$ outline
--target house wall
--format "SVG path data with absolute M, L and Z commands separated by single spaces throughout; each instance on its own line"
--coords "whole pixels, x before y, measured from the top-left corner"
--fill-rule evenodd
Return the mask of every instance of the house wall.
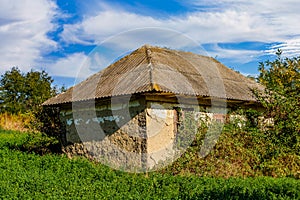
M 115 168 L 130 171 L 143 171 L 161 166 L 165 166 L 178 158 L 193 141 L 199 127 L 201 123 L 208 123 L 212 120 L 225 121 L 225 115 L 216 113 L 210 113 L 209 106 L 199 104 L 181 103 L 162 97 L 156 97 L 139 96 L 131 99 L 127 102 L 117 101 L 113 103 L 109 100 L 101 101 L 97 101 L 96 106 L 87 105 L 79 106 L 72 109 L 62 109 L 61 114 L 61 119 L 65 122 L 66 128 L 66 139 L 70 144 L 81 143 L 80 151 L 90 157 Z M 76 149 L 72 148 L 72 154 L 76 154 Z
M 161 161 L 165 161 L 174 156 L 174 151 L 173 147 L 177 128 L 176 117 L 176 112 L 173 108 L 171 104 L 151 102 L 152 103 L 148 103 L 146 110 L 147 137 L 147 168 L 151 168 L 156 165 Z
M 80 106 L 72 110 L 62 109 L 61 114 L 61 120 L 65 123 L 66 129 L 66 138 L 70 146 L 64 149 L 70 149 L 73 151 L 68 154 L 77 154 L 75 144 L 82 144 L 79 149 L 85 148 L 84 154 L 89 154 L 86 156 L 104 163 L 106 163 L 112 167 L 132 171 L 132 168 L 144 168 L 145 159 L 144 155 L 146 151 L 146 115 L 144 98 L 131 100 L 130 102 L 118 102 L 112 105 L 110 101 L 98 102 L 94 109 L 86 105 Z
M 198 105 L 180 105 L 177 103 L 172 103 L 160 101 L 147 101 L 146 115 L 147 131 L 147 167 L 151 169 L 156 167 L 165 166 L 169 164 L 178 158 L 186 149 L 193 141 L 197 132 L 197 129 L 206 116 L 206 115 Z

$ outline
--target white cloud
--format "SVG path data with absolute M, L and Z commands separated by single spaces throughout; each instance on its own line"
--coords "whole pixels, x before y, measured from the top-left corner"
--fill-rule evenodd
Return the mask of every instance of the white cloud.
M 80 75 L 81 68 L 85 61 L 86 61 L 87 57 L 84 53 L 73 53 L 75 54 L 70 54 L 69 56 L 58 59 L 53 63 L 49 64 L 48 63 L 47 69 L 48 73 L 53 76 L 75 77 L 76 77 L 79 75 Z
M 99 13 L 98 15 L 89 17 L 84 20 L 80 23 L 72 25 L 68 24 L 64 25 L 64 32 L 62 33 L 62 37 L 66 42 L 87 44 L 90 40 L 94 40 L 98 43 L 102 42 L 106 38 L 127 30 L 143 27 L 156 26 L 163 26 L 163 22 L 157 20 L 151 17 L 145 16 L 141 16 L 133 13 L 123 12 L 119 12 L 116 10 L 108 10 Z
M 0 73 L 14 66 L 18 66 L 22 70 L 26 71 L 39 64 L 40 60 L 42 60 L 42 54 L 56 47 L 57 43 L 48 38 L 46 34 L 56 28 L 52 21 L 57 13 L 57 7 L 52 1 L 46 0 L 0 0 L 0 53 L 1 57 L 0 62 Z
M 300 55 L 300 39 L 298 38 L 294 39 L 288 40 L 279 44 L 273 45 L 270 49 L 265 51 L 268 54 L 275 55 L 278 49 L 282 50 L 282 56 L 287 57 L 296 57 Z
M 300 4 L 298 0 L 276 1 L 267 0 L 265 1 L 252 1 L 240 0 L 236 1 L 230 0 L 213 0 L 211 1 L 195 0 L 190 2 L 195 6 L 199 6 L 199 11 L 177 16 L 171 16 L 164 18 L 156 18 L 155 15 L 151 16 L 146 16 L 139 14 L 131 13 L 118 7 L 117 9 L 103 4 L 98 13 L 92 16 L 87 16 L 82 22 L 72 25 L 65 25 L 62 35 L 66 42 L 73 43 L 98 43 L 117 34 L 123 35 L 122 40 L 117 41 L 113 44 L 120 47 L 128 46 L 130 49 L 138 43 L 143 43 L 143 41 L 160 41 L 164 37 L 156 31 L 145 33 L 146 31 L 139 35 L 140 30 L 146 27 L 153 27 L 165 29 L 171 29 L 183 33 L 199 44 L 207 43 L 234 42 L 251 41 L 271 43 L 276 42 L 286 42 L 291 35 L 299 34 L 300 30 L 300 26 L 297 26 L 300 15 Z M 263 52 L 224 50 L 225 56 L 231 55 L 236 56 L 243 55 L 249 57 Z M 200 9 L 201 5 L 208 6 L 208 9 Z M 175 39 L 174 44 L 178 45 L 181 42 Z M 222 49 L 218 49 L 218 51 L 212 54 L 220 53 Z M 125 33 L 128 29 L 131 34 Z
M 191 5 L 198 6 L 199 9 L 204 6 L 211 5 L 213 12 L 219 12 L 223 13 L 230 10 L 239 13 L 246 13 L 253 18 L 256 23 L 262 27 L 261 31 L 254 31 L 252 36 L 250 35 L 246 37 L 247 41 L 255 41 L 255 36 L 258 36 L 258 41 L 269 42 L 275 42 L 282 43 L 282 45 L 274 46 L 274 48 L 280 47 L 287 51 L 284 55 L 300 55 L 299 53 L 300 49 L 299 45 L 295 45 L 295 41 L 299 44 L 300 23 L 299 25 L 300 11 L 300 2 L 297 0 L 275 1 L 273 0 L 255 1 L 241 0 L 212 0 L 208 1 L 198 0 L 191 0 L 193 1 L 188 1 Z M 270 50 L 273 52 L 273 49 Z
M 244 64 L 250 62 L 254 60 L 262 54 L 262 51 L 258 50 L 244 50 L 238 49 L 240 50 L 228 49 L 224 49 L 217 45 L 213 45 L 215 46 L 210 50 L 209 49 L 208 53 L 211 57 L 215 57 L 223 59 L 230 59 L 232 63 L 233 62 Z
M 47 68 L 47 72 L 52 76 L 61 76 L 65 77 L 76 78 L 76 82 L 82 81 L 83 80 L 89 76 L 103 69 L 113 62 L 112 61 L 111 59 L 109 60 L 110 57 L 99 53 L 96 48 L 96 50 L 92 53 L 86 56 L 83 52 L 74 53 L 56 60 L 56 61 L 52 63 L 48 63 L 46 66 Z
M 98 15 L 87 18 L 80 23 L 72 25 L 65 25 L 62 36 L 66 41 L 71 43 L 80 41 L 85 42 L 92 39 L 96 42 L 100 42 L 110 36 L 126 31 L 134 29 L 139 29 L 147 27 L 152 27 L 172 29 L 184 33 L 200 43 L 240 41 L 251 38 L 253 40 L 264 40 L 268 33 L 267 27 L 256 18 L 246 12 L 228 11 L 224 12 L 208 13 L 200 12 L 187 14 L 186 16 L 177 16 L 164 19 L 157 19 L 151 16 L 144 16 L 120 10 L 112 10 L 100 11 Z M 151 36 L 155 38 L 156 34 Z

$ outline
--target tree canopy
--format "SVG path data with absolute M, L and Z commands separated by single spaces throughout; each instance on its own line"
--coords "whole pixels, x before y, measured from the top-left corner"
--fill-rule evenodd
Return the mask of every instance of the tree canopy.
M 282 144 L 293 148 L 300 151 L 300 57 L 288 58 L 282 58 L 280 49 L 277 51 L 277 58 L 273 61 L 268 61 L 261 63 L 259 68 L 260 74 L 258 79 L 261 84 L 265 86 L 265 94 L 258 94 L 258 96 L 263 105 L 266 109 L 265 116 L 274 120 L 274 128 L 268 131 L 273 138 L 277 141 L 278 145 Z
M 1 112 L 19 113 L 19 112 L 23 113 L 29 110 L 32 111 L 36 110 L 39 105 L 49 98 L 56 94 L 56 89 L 51 86 L 53 79 L 44 71 L 31 71 L 26 73 L 22 73 L 17 67 L 13 67 L 11 70 L 7 71 L 1 76 L 0 83 L 0 108 Z

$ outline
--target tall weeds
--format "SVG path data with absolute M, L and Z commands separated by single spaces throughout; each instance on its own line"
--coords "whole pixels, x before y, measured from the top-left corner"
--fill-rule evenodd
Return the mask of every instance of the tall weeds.
M 22 113 L 16 114 L 12 114 L 5 112 L 0 114 L 0 128 L 3 129 L 7 130 L 26 131 L 34 131 L 31 125 L 31 123 L 34 119 L 34 115 L 30 113 L 20 114 Z

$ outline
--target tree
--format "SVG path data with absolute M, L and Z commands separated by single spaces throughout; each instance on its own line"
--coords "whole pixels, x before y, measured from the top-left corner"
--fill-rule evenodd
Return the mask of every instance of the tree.
M 277 57 L 274 61 L 268 61 L 261 63 L 259 68 L 260 74 L 258 79 L 261 84 L 265 86 L 264 94 L 258 92 L 257 95 L 263 105 L 266 109 L 265 113 L 265 117 L 274 119 L 274 127 L 267 132 L 271 135 L 269 136 L 273 138 L 277 145 L 281 145 L 289 147 L 300 153 L 300 57 L 292 58 L 282 58 L 281 55 L 282 51 L 278 50 Z
M 17 113 L 21 112 L 22 113 L 29 111 L 33 111 L 37 110 L 41 103 L 56 94 L 56 89 L 51 87 L 53 80 L 45 71 L 31 71 L 25 74 L 20 71 L 17 67 L 13 67 L 10 71 L 6 71 L 1 77 L 0 82 L 0 100 L 1 98 L 0 106 L 1 112 Z
M 56 87 L 52 87 L 53 79 L 49 76 L 47 72 L 43 71 L 36 71 L 32 70 L 26 73 L 22 73 L 17 67 L 13 67 L 11 70 L 7 71 L 1 76 L 0 83 L 0 112 L 8 112 L 12 114 L 26 113 L 30 113 L 34 116 L 31 120 L 31 128 L 39 131 L 49 136 L 54 136 L 62 142 L 63 137 L 62 136 L 63 127 L 59 119 L 59 109 L 55 108 L 47 107 L 42 107 L 41 104 L 45 101 L 51 97 L 55 96 L 59 91 Z M 66 90 L 63 86 L 60 91 Z
M 23 104 L 25 100 L 25 96 L 24 89 L 25 78 L 21 72 L 18 68 L 13 67 L 10 71 L 5 72 L 5 74 L 1 76 L 0 85 L 0 96 L 1 102 L 0 107 L 2 112 L 5 111 L 12 113 L 15 113 L 20 111 L 23 110 Z

